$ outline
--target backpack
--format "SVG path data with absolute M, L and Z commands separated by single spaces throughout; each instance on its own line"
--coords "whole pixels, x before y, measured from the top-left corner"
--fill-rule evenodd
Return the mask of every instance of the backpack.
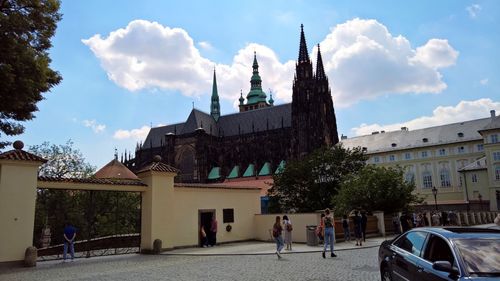
M 287 224 L 286 225 L 286 230 L 289 232 L 291 232 L 293 229 L 292 225 L 289 223 Z
M 275 238 L 277 238 L 279 236 L 279 232 L 277 227 L 275 226 L 273 226 L 272 236 Z
M 324 220 L 325 222 L 325 228 L 329 228 L 333 227 L 333 225 L 332 218 L 327 216 L 326 215 Z

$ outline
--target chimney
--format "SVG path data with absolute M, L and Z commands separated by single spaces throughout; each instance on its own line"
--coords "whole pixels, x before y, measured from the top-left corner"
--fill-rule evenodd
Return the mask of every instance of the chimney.
M 401 131 L 408 131 L 408 128 L 406 127 L 401 127 Z
M 347 136 L 342 134 L 341 136 L 341 140 L 344 140 L 348 138 Z
M 496 113 L 495 110 L 490 110 L 490 114 L 492 119 L 496 117 Z

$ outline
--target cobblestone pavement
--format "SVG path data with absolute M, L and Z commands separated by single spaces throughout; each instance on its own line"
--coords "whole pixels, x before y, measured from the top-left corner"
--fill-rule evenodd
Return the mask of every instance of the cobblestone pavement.
M 124 280 L 184 280 L 188 281 L 207 280 L 303 280 L 354 280 L 358 281 L 373 280 L 380 280 L 377 263 L 378 247 L 360 249 L 337 251 L 338 257 L 322 259 L 321 253 L 300 253 L 284 254 L 282 259 L 278 260 L 275 254 L 261 255 L 203 256 L 135 255 L 129 255 L 83 259 L 78 259 L 73 262 L 61 263 L 61 261 L 51 261 L 39 263 L 36 268 L 1 269 L 0 274 L 0 281 L 61 280 Z

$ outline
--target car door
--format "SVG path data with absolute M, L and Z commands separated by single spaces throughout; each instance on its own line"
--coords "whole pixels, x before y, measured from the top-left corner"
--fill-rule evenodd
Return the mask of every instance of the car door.
M 411 231 L 400 237 L 391 247 L 392 253 L 391 262 L 392 276 L 394 280 L 402 280 L 406 281 L 415 280 L 421 280 L 415 278 L 416 271 L 423 247 L 427 237 L 427 233 L 420 231 Z
M 439 235 L 430 234 L 424 250 L 423 252 L 422 259 L 418 262 L 417 267 L 416 275 L 418 280 L 441 281 L 456 280 L 456 278 L 451 278 L 450 273 L 437 270 L 432 268 L 432 264 L 436 261 L 448 261 L 453 266 L 457 267 L 456 261 L 450 246 L 446 240 L 438 236 Z

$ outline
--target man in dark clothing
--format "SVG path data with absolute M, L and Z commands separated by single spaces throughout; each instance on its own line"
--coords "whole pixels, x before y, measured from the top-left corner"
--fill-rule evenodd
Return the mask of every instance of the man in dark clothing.
M 367 219 L 366 212 L 363 211 L 361 214 L 361 228 L 363 240 L 363 242 L 366 242 L 366 233 L 367 223 Z
M 74 258 L 74 243 L 76 236 L 76 228 L 70 223 L 65 223 L 64 232 L 63 258 L 63 261 L 66 261 L 67 252 L 68 250 L 68 245 L 69 247 L 72 261 Z
M 405 211 L 401 216 L 400 219 L 402 229 L 403 233 L 411 229 L 411 223 L 410 219 Z

